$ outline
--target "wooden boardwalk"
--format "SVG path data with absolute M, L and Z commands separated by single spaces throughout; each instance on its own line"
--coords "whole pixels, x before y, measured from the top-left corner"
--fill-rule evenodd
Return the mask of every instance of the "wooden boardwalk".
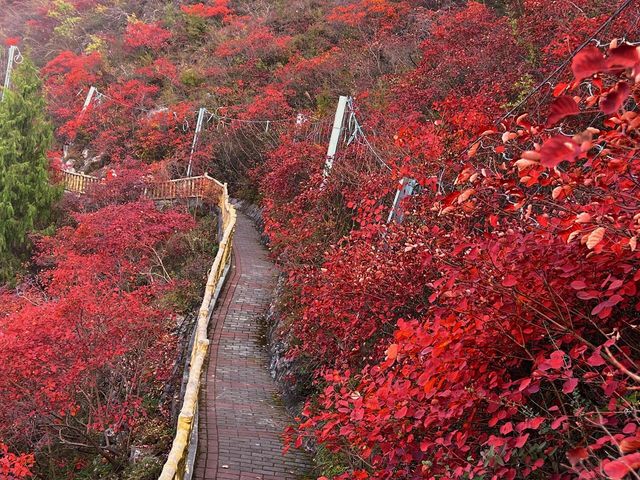
M 268 371 L 269 357 L 260 339 L 260 321 L 267 311 L 274 291 L 277 273 L 259 239 L 259 235 L 248 218 L 239 213 L 233 245 L 233 263 L 225 286 L 222 291 L 211 320 L 210 347 L 208 362 L 201 391 L 198 450 L 194 478 L 200 480 L 298 480 L 304 478 L 310 469 L 310 460 L 303 452 L 293 449 L 284 457 L 281 437 L 284 426 L 290 421 L 283 406 L 279 403 L 277 389 Z

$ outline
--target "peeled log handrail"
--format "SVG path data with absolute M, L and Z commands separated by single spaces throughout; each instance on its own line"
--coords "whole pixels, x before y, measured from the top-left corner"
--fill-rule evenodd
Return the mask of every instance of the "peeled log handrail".
M 222 188 L 218 201 L 222 219 L 223 233 L 216 256 L 208 276 L 204 297 L 199 311 L 191 359 L 191 366 L 182 408 L 179 415 L 176 435 L 170 452 L 159 480 L 181 480 L 185 477 L 186 460 L 188 455 L 190 438 L 197 412 L 199 392 L 201 384 L 201 375 L 209 345 L 208 334 L 208 326 L 212 310 L 215 305 L 213 301 L 215 293 L 221 285 L 226 267 L 230 260 L 232 248 L 232 242 L 236 224 L 236 212 L 234 207 L 230 204 L 227 186 L 220 183 L 209 177 L 209 180 Z
M 178 419 L 176 432 L 171 449 L 158 480 L 184 480 L 187 461 L 194 423 L 198 410 L 198 402 L 202 373 L 209 346 L 208 333 L 208 326 L 212 311 L 215 306 L 215 295 L 224 280 L 224 274 L 231 257 L 232 243 L 236 225 L 237 212 L 230 202 L 227 185 L 219 182 L 206 174 L 198 177 L 191 177 L 150 184 L 145 191 L 145 197 L 154 200 L 172 200 L 184 198 L 216 198 L 221 214 L 223 233 L 216 256 L 210 269 L 202 303 L 199 310 L 191 356 L 191 361 L 186 389 L 182 406 Z M 62 171 L 65 190 L 81 194 L 86 193 L 90 185 L 101 182 L 98 178 L 72 172 Z
M 201 176 L 181 178 L 165 181 L 153 181 L 146 185 L 144 192 L 144 196 L 152 200 L 174 200 L 188 198 L 209 198 L 218 197 L 221 193 L 224 185 L 206 174 Z M 109 180 L 75 172 L 61 171 L 62 177 L 65 190 L 72 193 L 81 194 L 89 193 L 91 187 L 99 185 L 108 185 Z
M 101 182 L 99 178 L 79 173 L 66 171 L 62 171 L 62 176 L 65 190 L 75 193 L 82 194 L 87 193 L 88 189 L 91 185 L 95 185 Z

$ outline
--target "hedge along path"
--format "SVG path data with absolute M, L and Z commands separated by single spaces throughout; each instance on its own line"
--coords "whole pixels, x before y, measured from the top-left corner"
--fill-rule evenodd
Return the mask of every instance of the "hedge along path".
M 146 197 L 153 200 L 165 200 L 214 198 L 220 208 L 223 234 L 208 279 L 195 330 L 186 390 L 172 447 L 159 480 L 189 480 L 193 477 L 199 436 L 202 441 L 195 478 L 210 480 L 276 480 L 301 479 L 310 469 L 310 459 L 298 450 L 283 457 L 281 432 L 288 419 L 283 407 L 276 405 L 277 391 L 268 371 L 268 356 L 258 341 L 259 319 L 269 306 L 275 282 L 274 268 L 259 240 L 259 235 L 247 218 L 238 216 L 230 201 L 227 186 L 206 175 L 150 184 L 144 192 Z M 83 174 L 63 171 L 65 190 L 82 195 L 102 180 Z M 210 380 L 203 395 L 206 405 L 201 405 L 205 428 L 199 429 L 198 413 L 203 371 L 206 367 Z M 207 367 L 206 360 L 210 345 L 207 332 L 212 314 L 214 319 L 212 352 Z M 232 274 L 227 286 L 222 290 L 229 270 Z M 233 249 L 235 265 L 231 269 L 231 253 Z M 237 227 L 239 231 L 236 243 L 233 238 Z
M 230 261 L 233 237 L 237 218 L 236 209 L 230 204 L 227 186 L 206 175 L 174 180 L 149 185 L 144 193 L 147 198 L 154 200 L 169 200 L 181 198 L 216 198 L 221 214 L 223 232 L 215 259 L 209 273 L 202 304 L 199 310 L 194 336 L 187 384 L 181 410 L 178 419 L 176 432 L 169 455 L 161 473 L 160 480 L 181 480 L 191 478 L 193 459 L 197 445 L 197 428 L 198 400 L 201 383 L 201 376 L 209 345 L 208 334 L 208 326 L 215 303 L 215 294 L 221 288 Z M 78 173 L 62 171 L 62 176 L 66 191 L 84 195 L 92 185 L 100 184 L 100 180 L 94 177 Z

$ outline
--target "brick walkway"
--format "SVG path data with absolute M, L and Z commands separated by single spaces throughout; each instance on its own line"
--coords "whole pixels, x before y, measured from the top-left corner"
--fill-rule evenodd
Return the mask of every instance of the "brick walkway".
M 276 281 L 276 271 L 259 241 L 259 235 L 248 218 L 239 213 L 234 243 L 232 268 L 211 320 L 212 327 L 209 360 L 201 398 L 199 445 L 194 478 L 200 480 L 298 480 L 304 478 L 309 469 L 309 459 L 301 452 L 292 450 L 283 457 L 281 435 L 284 425 L 290 421 L 284 409 L 279 403 L 277 391 L 268 370 L 268 355 L 260 341 L 260 320 L 268 308 Z

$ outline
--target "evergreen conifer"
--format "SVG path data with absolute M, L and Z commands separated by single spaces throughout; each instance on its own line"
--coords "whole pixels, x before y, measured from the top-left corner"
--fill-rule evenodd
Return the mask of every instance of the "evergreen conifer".
M 11 88 L 6 92 L 4 101 L 0 103 L 0 282 L 14 283 L 16 274 L 29 252 L 29 234 L 35 231 L 43 231 L 52 224 L 52 207 L 61 194 L 61 188 L 51 185 L 49 177 L 49 164 L 47 156 L 53 137 L 53 131 L 45 110 L 45 100 L 42 94 L 42 85 L 36 69 L 31 62 L 26 59 L 13 72 Z

